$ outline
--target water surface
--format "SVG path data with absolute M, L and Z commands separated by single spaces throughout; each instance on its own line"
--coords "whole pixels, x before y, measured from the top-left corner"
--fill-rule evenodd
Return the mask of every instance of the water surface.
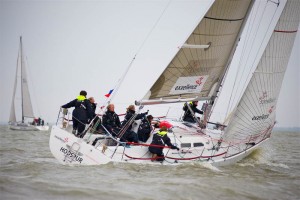
M 226 199 L 230 200 L 251 199 L 300 199 L 300 155 L 299 140 L 300 133 L 292 132 L 274 132 L 270 140 L 262 147 L 257 150 L 247 158 L 236 164 L 229 166 L 216 168 L 206 164 L 186 164 L 178 166 L 161 166 L 112 163 L 99 166 L 69 166 L 61 165 L 52 155 L 49 148 L 49 132 L 22 132 L 9 130 L 7 126 L 0 126 L 1 141 L 0 146 L 0 196 L 0 200 L 15 199 L 64 199 L 68 200 L 85 199 L 125 200 L 142 199 L 149 200 L 168 199 L 173 200 L 180 199 L 184 200 L 195 199 Z

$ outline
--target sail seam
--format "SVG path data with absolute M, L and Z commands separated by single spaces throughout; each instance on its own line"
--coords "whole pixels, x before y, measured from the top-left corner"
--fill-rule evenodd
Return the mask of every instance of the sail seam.
M 204 18 L 213 20 L 224 21 L 230 21 L 228 22 L 235 21 L 240 21 L 244 19 L 245 18 L 235 19 L 226 19 L 218 18 L 208 17 L 204 17 Z
M 297 31 L 298 30 L 293 31 L 281 30 L 274 30 L 274 32 L 281 33 L 296 33 Z
M 269 72 L 257 71 L 253 72 L 255 73 L 266 74 L 272 74 L 285 73 L 285 71 Z

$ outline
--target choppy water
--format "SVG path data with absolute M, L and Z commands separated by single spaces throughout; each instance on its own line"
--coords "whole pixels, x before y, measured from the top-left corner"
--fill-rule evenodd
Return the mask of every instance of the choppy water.
M 1 145 L 0 150 L 1 167 L 0 174 L 0 199 L 97 199 L 113 200 L 140 199 L 170 199 L 174 200 L 179 199 L 231 199 L 300 199 L 300 152 L 299 143 L 300 133 L 290 132 L 275 132 L 269 142 L 246 159 L 234 165 L 217 168 L 208 165 L 190 164 L 178 166 L 157 166 L 126 164 L 110 164 L 99 166 L 65 166 L 58 163 L 52 155 L 49 149 L 49 132 L 26 132 L 10 131 L 7 126 L 0 126 Z

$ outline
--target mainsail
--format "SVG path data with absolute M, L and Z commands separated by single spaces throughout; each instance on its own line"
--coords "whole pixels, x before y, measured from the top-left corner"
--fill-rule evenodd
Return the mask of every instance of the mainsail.
M 147 100 L 193 99 L 202 100 L 212 99 L 214 98 L 230 62 L 242 29 L 244 24 L 253 4 L 252 0 L 233 1 L 231 0 L 216 0 L 205 16 L 197 26 L 170 63 L 158 79 L 151 88 L 142 101 L 144 105 Z
M 20 44 L 18 57 L 17 61 L 17 65 L 15 81 L 13 95 L 11 110 L 9 121 L 12 122 L 16 122 L 16 116 L 15 101 L 16 97 L 20 96 L 21 98 L 22 122 L 24 122 L 24 117 L 28 117 L 32 118 L 34 117 L 32 105 L 30 97 L 29 88 L 28 86 L 27 73 L 25 65 L 25 61 L 23 53 L 22 41 L 22 37 L 20 37 Z M 20 88 L 21 91 L 16 91 Z M 21 77 L 19 75 L 20 73 Z
M 268 44 L 248 85 L 236 109 L 226 130 L 225 136 L 225 140 L 230 141 L 244 141 L 248 144 L 254 144 L 258 142 L 268 134 L 269 134 L 275 124 L 276 114 L 276 106 L 285 71 L 286 71 L 287 66 L 294 42 L 300 19 L 300 0 L 288 0 L 273 32 Z M 240 142 L 240 147 L 246 143 Z

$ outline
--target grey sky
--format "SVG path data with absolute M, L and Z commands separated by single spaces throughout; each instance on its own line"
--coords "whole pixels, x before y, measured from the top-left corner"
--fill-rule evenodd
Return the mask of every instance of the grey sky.
M 55 122 L 60 106 L 75 98 L 82 89 L 87 90 L 89 96 L 94 96 L 98 104 L 105 101 L 104 95 L 115 86 L 136 53 L 138 53 L 133 65 L 137 77 L 140 71 L 145 82 L 133 82 L 134 87 L 125 85 L 120 90 L 121 95 L 115 99 L 118 113 L 123 113 L 127 105 L 133 103 L 132 98 L 137 99 L 142 98 L 146 91 L 142 86 L 146 84 L 148 78 L 160 72 L 159 68 L 164 68 L 177 51 L 177 47 L 181 45 L 199 21 L 201 16 L 199 10 L 204 8 L 212 1 L 170 1 L 140 1 L 8 1 L 1 0 L 0 5 L 0 58 L 1 62 L 0 91 L 2 95 L 0 121 L 8 122 L 19 43 L 19 35 L 23 36 L 24 51 L 27 57 L 31 84 L 31 94 L 35 108 L 35 112 L 49 122 Z M 277 109 L 277 116 L 280 126 L 300 126 L 299 61 L 299 33 L 298 33 L 280 96 Z M 151 33 L 141 49 L 140 48 L 150 31 Z M 154 25 L 161 15 L 161 18 L 153 31 Z M 160 109 L 163 116 L 167 109 Z M 163 10 L 168 7 L 162 16 Z

